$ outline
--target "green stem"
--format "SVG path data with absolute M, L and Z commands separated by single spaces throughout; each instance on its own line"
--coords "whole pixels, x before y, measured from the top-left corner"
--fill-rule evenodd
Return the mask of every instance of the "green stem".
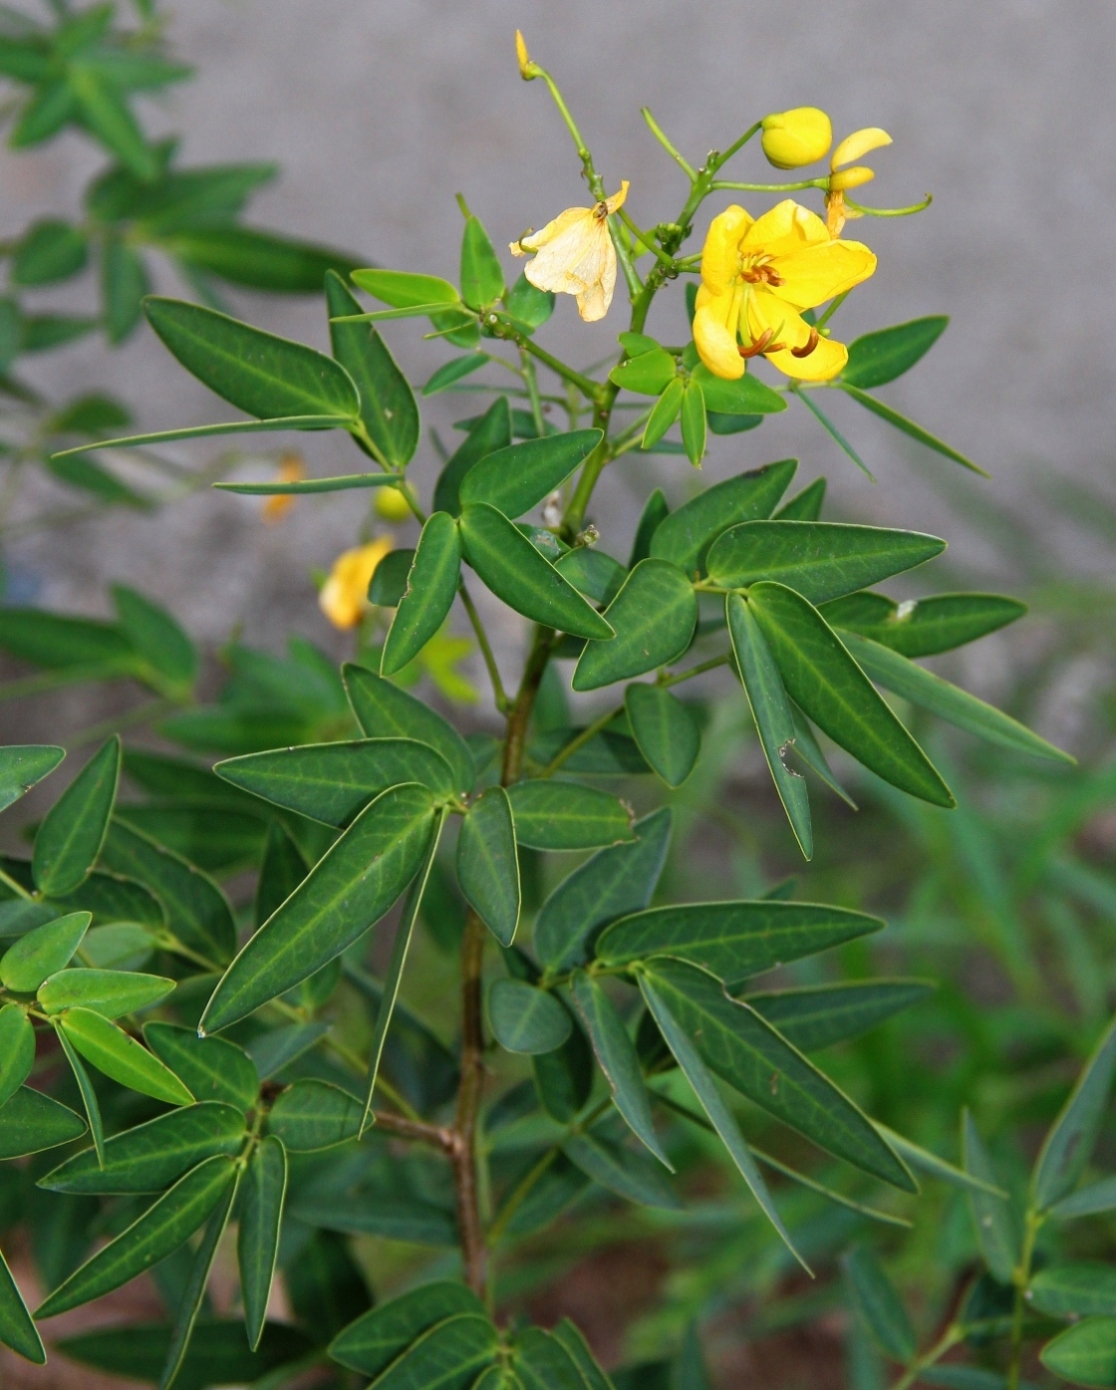
M 163 714 L 177 709 L 182 702 L 164 698 L 153 700 L 139 706 L 119 717 L 102 721 L 83 730 L 70 741 L 68 746 L 72 750 L 104 739 L 115 733 L 147 723 Z
M 13 878 L 0 868 L 0 882 L 12 890 L 19 897 L 30 902 L 34 900 L 34 895 L 26 889 Z
M 657 682 L 660 686 L 669 687 L 687 681 L 708 671 L 731 663 L 732 659 L 731 653 L 725 653 L 681 672 L 675 673 L 664 672 L 659 675 Z
M 517 344 L 521 349 L 547 366 L 557 375 L 578 388 L 589 401 L 596 401 L 601 395 L 601 385 L 583 375 L 540 347 L 530 338 L 505 323 L 505 331 L 503 335 Z
M 632 234 L 637 243 L 649 251 L 672 273 L 675 269 L 675 261 L 661 249 L 650 235 L 640 229 L 636 223 L 624 209 L 620 209 L 617 215 L 623 222 Z
M 1036 1239 L 1043 1217 L 1030 1206 L 1026 1214 L 1023 1246 L 1018 1264 L 1013 1274 L 1014 1294 L 1009 1365 L 1007 1375 L 1007 1390 L 1019 1390 L 1021 1371 L 1026 1304 L 1025 1295 L 1030 1282 Z
M 907 1390 L 916 1383 L 923 1372 L 934 1365 L 966 1336 L 966 1329 L 956 1324 L 950 1324 L 936 1343 L 914 1361 L 894 1385 L 891 1390 Z
M 562 748 L 538 774 L 540 779 L 549 778 L 576 752 L 606 727 L 621 711 L 622 707 L 607 711 L 583 729 Z
M 458 591 L 473 629 L 493 687 L 495 703 L 499 712 L 506 713 L 510 702 L 503 685 L 493 650 L 479 613 L 462 578 Z
M 653 136 L 669 155 L 683 170 L 692 181 L 697 177 L 693 168 L 672 143 L 658 124 L 648 107 L 642 107 L 641 114 Z
M 710 190 L 715 191 L 786 192 L 815 188 L 824 189 L 828 181 L 825 177 L 784 183 L 757 183 L 721 180 L 713 180 L 710 184 Z
M 539 438 L 544 437 L 545 427 L 542 405 L 534 363 L 524 348 L 520 347 L 519 352 L 521 360 L 521 375 L 527 390 L 534 425 Z

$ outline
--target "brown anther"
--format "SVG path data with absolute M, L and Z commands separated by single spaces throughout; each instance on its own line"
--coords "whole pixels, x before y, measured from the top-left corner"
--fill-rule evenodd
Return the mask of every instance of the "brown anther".
M 755 284 L 765 284 L 775 287 L 781 286 L 785 283 L 783 277 L 769 264 L 760 263 L 742 272 L 742 278 L 746 283 Z
M 806 344 L 800 347 L 791 349 L 792 355 L 800 359 L 807 357 L 812 354 L 817 347 L 819 342 L 819 334 L 816 328 L 811 328 L 809 338 Z
M 608 209 L 606 201 L 598 201 L 593 208 L 593 215 L 596 220 L 602 221 L 608 216 Z
M 774 331 L 768 328 L 749 346 L 738 345 L 738 351 L 742 358 L 749 359 L 765 353 L 783 350 L 784 344 L 772 342 Z

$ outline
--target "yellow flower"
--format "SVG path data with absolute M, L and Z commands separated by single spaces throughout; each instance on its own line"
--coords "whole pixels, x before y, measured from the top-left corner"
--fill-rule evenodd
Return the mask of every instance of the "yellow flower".
M 789 170 L 811 164 L 823 158 L 829 150 L 832 140 L 832 128 L 829 116 L 822 110 L 812 107 L 801 107 L 784 112 L 770 114 L 763 119 L 761 143 L 766 158 L 776 169 Z
M 763 353 L 785 375 L 804 380 L 828 380 L 840 372 L 848 359 L 846 346 L 823 337 L 801 317 L 800 311 L 818 306 L 871 277 L 877 258 L 864 244 L 834 239 L 818 216 L 788 198 L 756 220 L 736 205 L 714 218 L 706 238 L 693 327 L 694 339 L 701 360 L 712 373 L 726 379 L 737 379 L 744 374 L 746 359 Z
M 831 236 L 838 237 L 847 219 L 863 216 L 860 212 L 846 206 L 844 192 L 863 185 L 874 179 L 874 171 L 865 166 L 842 167 L 858 160 L 871 151 L 892 144 L 892 138 L 881 128 L 864 128 L 853 133 L 840 142 L 831 155 L 828 189 L 826 196 L 827 226 Z
M 305 477 L 305 467 L 301 456 L 295 453 L 287 453 L 280 458 L 275 481 L 285 483 L 300 481 Z M 293 505 L 295 498 L 290 494 L 274 494 L 263 503 L 262 515 L 265 522 L 271 524 L 279 521 L 287 514 Z
M 510 244 L 512 255 L 519 256 L 536 253 L 525 269 L 526 280 L 542 291 L 575 294 L 580 315 L 584 321 L 595 321 L 604 317 L 612 301 L 617 271 L 616 255 L 607 220 L 625 201 L 630 183 L 623 181 L 618 193 L 590 208 L 569 208 L 536 233 L 529 234 Z
M 355 627 L 372 607 L 367 598 L 367 591 L 377 565 L 393 548 L 393 536 L 385 535 L 372 542 L 343 552 L 335 560 L 330 573 L 319 594 L 319 604 L 324 614 L 334 626 L 344 630 Z

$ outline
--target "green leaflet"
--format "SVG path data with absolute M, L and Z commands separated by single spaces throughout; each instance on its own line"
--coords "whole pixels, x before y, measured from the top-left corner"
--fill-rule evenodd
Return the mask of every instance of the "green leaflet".
M 408 577 L 415 557 L 415 550 L 411 548 L 400 548 L 390 552 L 378 562 L 368 589 L 368 598 L 373 605 L 394 608 L 398 606 L 407 588 Z
M 747 995 L 744 1000 L 795 1047 L 808 1052 L 859 1036 L 895 1013 L 925 1000 L 936 989 L 932 983 L 917 980 L 852 981 L 838 984 Z
M 47 978 L 67 965 L 82 942 L 92 918 L 90 912 L 75 912 L 57 918 L 29 931 L 7 950 L 0 960 L 0 980 L 8 989 L 21 993 L 33 993 Z
M 594 1076 L 592 1051 L 581 1027 L 575 1024 L 566 1043 L 554 1052 L 538 1055 L 533 1058 L 533 1068 L 536 1088 L 543 1108 L 550 1117 L 567 1125 L 574 1120 L 586 1104 L 592 1091 Z
M 283 430 L 307 431 L 335 429 L 351 425 L 350 417 L 338 415 L 300 415 L 273 417 L 261 420 L 227 422 L 165 430 L 113 439 L 101 439 L 61 451 L 51 456 L 52 468 L 60 473 L 59 462 L 95 450 L 133 448 L 153 444 L 164 444 L 188 439 L 273 432 Z M 224 485 L 225 490 L 267 495 L 282 491 L 295 491 L 293 484 L 288 488 L 276 484 L 238 485 Z M 336 490 L 336 480 L 328 480 L 335 486 L 326 488 L 309 486 L 306 491 Z M 365 486 L 369 484 L 350 483 L 345 486 Z M 101 477 L 107 479 L 110 475 L 103 473 Z
M 49 978 L 38 990 L 37 1000 L 47 1014 L 57 1014 L 74 1007 L 90 1009 L 111 1020 L 148 1006 L 175 990 L 176 981 L 164 977 L 112 969 L 107 970 L 76 968 L 61 971 Z
M 612 369 L 608 377 L 615 385 L 638 394 L 659 396 L 676 377 L 677 371 L 676 358 L 664 349 L 655 344 L 641 351 L 633 351 L 627 360 Z
M 84 673 L 96 672 L 99 677 L 134 671 L 136 664 L 135 653 L 119 627 L 105 622 L 67 617 L 35 609 L 5 608 L 0 614 L 0 648 L 35 665 L 54 670 L 78 670 Z
M 498 1334 L 486 1315 L 471 1313 L 461 1313 L 452 1315 L 421 1333 L 373 1383 L 377 1390 L 452 1390 L 468 1390 L 483 1369 L 494 1361 L 499 1344 Z
M 1103 1315 L 1116 1318 L 1116 1268 L 1096 1261 L 1047 1266 L 1033 1276 L 1027 1294 L 1029 1304 L 1040 1312 L 1054 1316 L 1076 1319 L 1093 1315 Z
M 264 1139 L 252 1155 L 244 1177 L 241 1199 L 237 1248 L 240 1282 L 248 1341 L 253 1351 L 258 1349 L 264 1331 L 267 1310 L 278 1257 L 280 1232 L 288 1178 L 287 1154 L 282 1142 L 272 1135 Z
M 634 840 L 633 815 L 627 804 L 606 793 L 574 783 L 539 779 L 516 783 L 508 789 L 518 844 L 536 849 L 569 850 L 593 848 Z
M 462 822 L 456 853 L 456 875 L 462 894 L 503 946 L 511 946 L 518 925 L 521 903 L 520 874 L 511 804 L 505 789 L 497 786 L 488 789 L 472 804 Z
M 672 426 L 680 414 L 686 393 L 686 384 L 683 378 L 679 376 L 668 382 L 651 412 L 648 418 L 641 441 L 641 448 L 647 450 L 652 448 Z
M 901 1190 L 917 1191 L 913 1178 L 867 1118 L 839 1089 L 748 1005 L 730 998 L 719 981 L 687 962 L 659 958 L 647 962 L 644 969 L 662 1003 L 695 1044 L 707 1066 L 735 1089 L 825 1150 Z
M 1110 1387 L 1116 1380 L 1116 1317 L 1095 1317 L 1089 1318 L 1059 1334 L 1040 1351 L 1040 1358 L 1044 1366 L 1057 1376 L 1074 1384 L 1089 1387 Z
M 654 1130 L 649 1099 L 637 1053 L 623 1021 L 598 981 L 579 970 L 574 973 L 570 983 L 572 997 L 588 1033 L 597 1061 L 609 1084 L 615 1106 L 634 1134 L 659 1161 L 672 1172 L 673 1168 Z
M 196 1030 L 162 1022 L 149 1022 L 144 1027 L 144 1038 L 151 1051 L 183 1081 L 198 1101 L 219 1101 L 236 1108 L 242 1113 L 257 1106 L 260 1080 L 252 1060 L 239 1046 L 221 1038 L 198 1038 Z
M 426 850 L 435 820 L 434 797 L 428 790 L 412 783 L 389 789 L 366 807 L 298 888 L 236 956 L 211 997 L 199 1026 L 204 1033 L 218 1032 L 305 979 L 343 951 L 387 912 L 416 872 Z
M 770 515 L 793 478 L 797 465 L 796 460 L 782 460 L 715 485 L 664 518 L 655 530 L 649 553 L 654 557 L 671 561 L 685 572 L 688 577 L 699 577 L 703 571 L 705 553 L 720 534 L 740 522 L 764 518 Z
M 330 318 L 330 337 L 333 356 L 347 372 L 359 392 L 361 421 L 382 462 L 393 468 L 404 468 L 413 456 L 420 436 L 419 412 L 412 389 L 377 330 L 371 324 L 335 322 L 342 315 L 361 313 L 361 306 L 334 270 L 325 274 L 326 301 Z
M 1031 1191 L 1036 1208 L 1042 1212 L 1070 1194 L 1084 1174 L 1099 1136 L 1116 1069 L 1116 1019 L 1100 1038 L 1063 1108 L 1047 1135 L 1034 1168 Z
M 539 623 L 580 637 L 604 640 L 614 636 L 613 629 L 516 528 L 502 513 L 485 503 L 475 503 L 464 508 L 459 524 L 466 558 L 489 589 L 516 611 Z
M 98 1164 L 103 1163 L 105 1143 L 104 1128 L 98 1097 L 87 1070 L 72 1041 L 57 1023 L 55 1029 L 57 1038 L 71 1071 L 81 1099 Z
M 513 1346 L 511 1366 L 523 1390 L 586 1390 L 595 1385 L 582 1374 L 576 1356 L 556 1335 L 535 1327 L 529 1327 L 519 1335 Z
M 1075 1219 L 1116 1209 L 1116 1177 L 1110 1177 L 1088 1185 L 1062 1199 L 1049 1208 L 1048 1215 L 1058 1220 Z
M 313 1353 L 313 1343 L 298 1329 L 288 1324 L 268 1323 L 259 1351 L 253 1354 L 247 1345 L 243 1320 L 198 1319 L 195 1340 L 184 1361 L 181 1373 L 186 1384 L 197 1390 L 208 1380 L 213 1385 L 267 1385 L 269 1372 L 284 1374 L 287 1366 Z M 155 1383 L 166 1361 L 172 1332 L 171 1325 L 164 1322 L 102 1328 L 55 1343 L 68 1359 L 115 1376 Z
M 161 244 L 171 255 L 191 268 L 202 271 L 236 285 L 282 293 L 320 293 L 325 275 L 350 270 L 356 263 L 353 257 L 331 249 L 262 230 L 240 226 L 192 226 L 167 237 Z
M 774 520 L 789 520 L 813 522 L 819 521 L 826 494 L 827 483 L 825 478 L 819 478 L 796 494 L 774 513 Z
M 906 657 L 850 631 L 842 640 L 850 653 L 868 676 L 896 694 L 986 741 L 1043 758 L 1070 763 L 1077 761 L 1001 711 L 913 663 Z
M 813 855 L 812 827 L 807 786 L 804 779 L 787 765 L 784 754 L 796 743 L 797 731 L 783 681 L 752 609 L 738 593 L 726 596 L 726 618 L 737 669 L 772 779 L 802 853 L 808 861 Z
M 521 274 L 508 293 L 505 302 L 509 316 L 526 328 L 529 334 L 549 320 L 553 312 L 556 297 L 554 293 L 539 290 L 527 280 L 525 275 Z
M 461 510 L 460 490 L 466 476 L 481 459 L 495 451 L 507 448 L 512 443 L 512 428 L 510 408 L 507 397 L 500 395 L 470 430 L 467 437 L 447 462 L 435 486 L 433 497 L 433 508 L 458 516 Z
M 673 789 L 683 784 L 691 773 L 699 755 L 701 746 L 700 730 L 690 710 L 668 690 L 656 685 L 632 684 L 625 690 L 625 708 L 633 736 L 640 751 L 657 776 Z
M 58 1016 L 58 1023 L 66 1038 L 83 1057 L 106 1075 L 124 1086 L 172 1105 L 191 1105 L 195 1098 L 176 1076 L 148 1050 L 108 1019 L 90 1009 L 78 1007 L 68 1009 Z
M 476 309 L 489 307 L 506 294 L 506 290 L 502 268 L 489 238 L 481 222 L 471 213 L 466 218 L 462 244 L 460 269 L 461 295 L 465 303 Z
M 0 748 L 0 812 L 13 804 L 57 767 L 65 756 L 65 750 L 59 747 L 34 745 L 11 745 Z
M 364 1314 L 337 1335 L 329 1347 L 329 1356 L 343 1366 L 374 1378 L 382 1373 L 422 1334 L 448 1318 L 462 1314 L 483 1316 L 483 1304 L 466 1285 L 447 1280 L 423 1285 Z
M 710 548 L 707 561 L 708 576 L 726 588 L 745 587 L 760 580 L 779 581 L 816 605 L 860 589 L 929 561 L 945 549 L 945 542 L 929 535 L 877 527 L 797 520 L 763 520 L 743 523 L 723 533 Z
M 268 1121 L 269 1131 L 284 1143 L 285 1148 L 293 1152 L 313 1152 L 335 1146 L 357 1136 L 361 1130 L 362 1104 L 352 1096 L 335 1085 L 312 1078 L 303 1078 L 295 1081 L 280 1094 L 269 1112 Z
M 611 1141 L 598 1134 L 587 1133 L 572 1136 L 564 1141 L 562 1147 L 564 1154 L 593 1180 L 620 1197 L 636 1204 L 672 1210 L 681 1209 L 683 1204 L 657 1164 L 642 1152 Z
M 1017 620 L 1027 612 L 1026 605 L 1016 600 L 990 594 L 943 594 L 901 604 L 876 593 L 858 593 L 825 604 L 820 611 L 830 626 L 857 633 L 910 658 L 929 656 L 962 646 Z
M 88 253 L 87 237 L 77 228 L 59 219 L 42 219 L 32 224 L 24 234 L 11 254 L 10 280 L 14 285 L 35 286 L 58 282 L 76 275 L 85 267 Z
M 692 377 L 686 384 L 681 405 L 681 431 L 684 448 L 690 463 L 699 468 L 706 449 L 707 431 L 706 406 L 705 399 L 700 381 Z
M 92 915 L 94 928 L 102 928 L 110 925 L 131 924 L 158 934 L 166 928 L 166 917 L 163 909 L 153 892 L 142 884 L 117 874 L 95 870 L 76 892 L 51 901 L 51 909 L 66 912 L 89 910 Z M 89 949 L 88 936 L 84 944 Z
M 603 433 L 595 428 L 566 432 L 525 441 L 496 450 L 478 461 L 462 480 L 459 491 L 461 504 L 487 503 L 512 520 L 521 517 L 541 502 L 567 479 L 600 442 Z
M 1019 1259 L 1022 1239 L 1018 1212 L 1011 1201 L 986 1190 L 971 1188 L 968 1194 L 973 1226 L 981 1253 L 993 1276 L 1002 1283 L 1010 1284 Z M 964 1170 L 983 1184 L 995 1186 L 997 1179 L 991 1160 L 969 1112 L 965 1110 L 962 1120 L 962 1149 Z
M 700 362 L 690 374 L 701 386 L 708 409 L 716 413 L 739 416 L 744 415 L 778 413 L 787 409 L 785 396 L 769 387 L 749 372 L 733 381 L 717 377 Z
M 794 731 L 793 753 L 832 791 L 854 810 L 859 808 L 835 777 L 811 725 L 802 712 L 791 703 L 790 710 Z
M 903 1302 L 874 1251 L 864 1246 L 854 1246 L 842 1260 L 842 1269 L 853 1306 L 875 1344 L 884 1355 L 904 1365 L 914 1357 L 917 1347 L 915 1331 Z
M 904 434 L 936 452 L 960 464 L 967 469 L 988 478 L 986 471 L 920 426 L 877 398 L 849 383 L 837 380 L 836 385 L 865 408 L 890 424 Z
M 226 781 L 264 799 L 330 826 L 348 826 L 376 797 L 403 783 L 419 783 L 442 797 L 454 794 L 453 774 L 442 756 L 428 745 L 411 739 L 374 738 L 359 741 L 312 744 L 245 755 L 215 764 L 215 770 Z
M 547 991 L 521 980 L 511 979 L 496 979 L 488 991 L 488 1014 L 493 1033 L 500 1044 L 509 1052 L 532 1055 L 549 1053 L 561 1047 L 573 1032 L 570 1016 L 560 1001 Z
M 360 289 L 394 307 L 407 308 L 427 306 L 450 307 L 460 303 L 459 291 L 449 282 L 437 276 L 378 269 L 357 269 L 350 277 Z
M 26 1360 L 38 1365 L 45 1365 L 47 1358 L 45 1348 L 20 1292 L 0 1250 L 0 1341 Z
M 87 1126 L 78 1114 L 41 1092 L 22 1085 L 0 1109 L 0 1160 L 27 1156 L 74 1141 L 86 1132 Z
M 293 840 L 284 828 L 276 820 L 269 828 L 255 893 L 253 925 L 259 928 L 302 882 L 309 870 L 309 866 Z
M 396 737 L 413 739 L 428 745 L 441 754 L 452 770 L 454 787 L 460 794 L 472 791 L 475 778 L 473 758 L 466 743 L 449 722 L 428 706 L 389 681 L 358 665 L 347 664 L 341 668 L 350 704 L 364 734 L 370 738 Z
M 217 394 L 252 417 L 263 418 L 302 415 L 343 416 L 355 421 L 360 411 L 360 398 L 352 379 L 340 364 L 310 348 L 249 326 L 212 309 L 160 297 L 149 297 L 144 304 L 146 316 L 160 338 L 186 369 Z
M 580 546 L 568 552 L 555 562 L 556 569 L 583 595 L 595 602 L 605 604 L 611 603 L 624 583 L 627 572 L 621 564 L 605 552 L 589 546 Z
M 956 805 L 951 793 L 922 750 L 875 691 L 873 686 L 829 627 L 809 602 L 783 585 L 762 582 L 751 587 L 748 603 L 773 654 L 789 695 L 817 725 L 867 767 L 897 787 L 932 804 L 950 808 Z
M 112 736 L 90 760 L 47 814 L 36 835 L 32 863 L 36 886 L 44 895 L 53 896 L 69 893 L 78 888 L 94 867 L 106 835 L 118 786 L 121 757 L 121 743 L 118 736 Z
M 122 630 L 136 651 L 169 692 L 178 699 L 190 694 L 197 676 L 198 654 L 190 638 L 171 613 L 128 586 L 117 584 L 112 586 L 113 601 Z
M 36 1319 L 49 1318 L 90 1301 L 126 1283 L 178 1248 L 207 1219 L 235 1179 L 236 1165 L 232 1159 L 216 1155 L 189 1172 L 119 1236 L 96 1253 L 49 1296 L 36 1312 Z
M 442 1248 L 458 1246 L 458 1233 L 452 1209 L 380 1184 L 348 1193 L 339 1201 L 337 1191 L 294 1197 L 290 1205 L 290 1215 L 295 1221 L 338 1235 L 373 1235 L 411 1244 Z
M 248 1052 L 261 1080 L 266 1082 L 277 1076 L 288 1066 L 310 1051 L 330 1030 L 330 1025 L 322 1020 L 314 1022 L 286 1024 L 257 1034 L 248 1045 Z M 330 962 L 333 968 L 325 967 L 336 982 L 336 962 Z M 308 985 L 316 978 L 312 976 L 303 986 Z
M 34 1065 L 36 1048 L 34 1030 L 23 1008 L 16 1004 L 7 1004 L 0 1008 L 0 1117 L 6 1103 L 12 1098 L 27 1079 Z
M 743 979 L 797 959 L 809 956 L 883 928 L 881 919 L 831 906 L 764 900 L 664 906 L 621 918 L 606 929 L 597 943 L 596 956 L 608 965 L 620 965 L 661 954 L 687 960 L 730 982 Z
M 935 343 L 950 322 L 947 316 L 936 314 L 866 334 L 853 341 L 849 346 L 848 360 L 841 374 L 842 380 L 860 388 L 869 388 L 886 384 L 908 371 Z
M 391 675 L 399 671 L 411 661 L 440 629 L 451 607 L 460 582 L 461 542 L 454 519 L 447 512 L 434 512 L 424 524 L 407 579 L 406 588 L 399 601 L 382 653 L 381 674 Z
M 636 564 L 604 615 L 616 635 L 606 642 L 587 643 L 573 676 L 573 688 L 580 691 L 593 689 L 641 674 L 672 661 L 686 651 L 692 639 L 697 620 L 697 599 L 689 580 L 678 566 L 662 559 L 648 558 Z

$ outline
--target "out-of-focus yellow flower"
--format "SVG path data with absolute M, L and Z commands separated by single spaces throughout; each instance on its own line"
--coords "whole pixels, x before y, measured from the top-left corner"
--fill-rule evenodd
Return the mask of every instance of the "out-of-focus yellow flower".
M 802 107 L 783 112 L 770 114 L 763 119 L 761 143 L 765 156 L 774 167 L 784 170 L 789 170 L 815 163 L 827 154 L 832 142 L 832 126 L 829 116 L 819 108 Z
M 386 521 L 398 524 L 411 519 L 412 512 L 408 501 L 400 489 L 393 487 L 383 487 L 376 489 L 375 504 L 376 513 Z
M 287 453 L 280 458 L 275 481 L 285 483 L 301 481 L 305 476 L 304 460 L 297 453 Z M 277 494 L 268 498 L 263 504 L 262 515 L 265 522 L 271 524 L 279 521 L 289 512 L 295 501 L 294 496 L 289 494 Z
M 331 571 L 319 594 L 319 603 L 322 611 L 332 624 L 341 629 L 354 628 L 372 607 L 367 598 L 367 591 L 377 565 L 394 547 L 393 536 L 383 535 L 372 542 L 343 552 L 334 561 Z
M 740 206 L 732 206 L 712 221 L 703 250 L 702 282 L 697 295 L 693 329 L 695 345 L 705 366 L 718 377 L 736 380 L 745 373 L 745 359 L 761 354 L 786 375 L 802 380 L 828 380 L 839 373 L 848 359 L 846 346 L 823 337 L 801 317 L 801 311 L 818 306 L 871 277 L 877 258 L 864 244 L 835 239 L 818 216 L 788 198 L 756 220 Z
M 881 128 L 864 128 L 851 134 L 841 141 L 834 150 L 830 162 L 830 174 L 826 196 L 827 226 L 831 236 L 838 237 L 847 219 L 860 217 L 864 214 L 846 206 L 844 192 L 871 182 L 875 172 L 866 166 L 859 166 L 854 163 L 871 151 L 892 144 L 892 138 Z M 853 168 L 844 168 L 851 163 Z
M 519 257 L 535 253 L 525 269 L 526 280 L 542 291 L 575 294 L 580 315 L 584 321 L 595 321 L 604 317 L 612 301 L 617 273 L 617 261 L 607 219 L 623 205 L 630 184 L 624 180 L 617 194 L 588 208 L 569 208 L 536 233 L 528 234 L 510 245 L 511 254 Z

